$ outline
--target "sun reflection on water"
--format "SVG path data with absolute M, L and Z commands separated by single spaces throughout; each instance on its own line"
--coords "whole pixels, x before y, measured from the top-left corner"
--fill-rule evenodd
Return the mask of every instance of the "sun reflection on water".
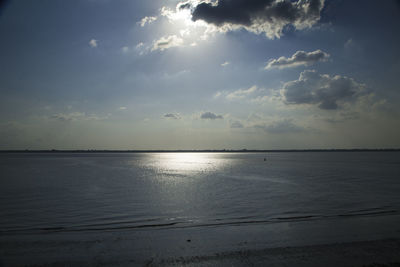
M 195 172 L 201 172 L 216 171 L 224 165 L 224 159 L 219 154 L 213 153 L 188 153 L 180 152 L 178 153 L 159 153 L 151 155 L 151 158 L 148 159 L 150 167 L 157 169 L 165 173 L 187 174 Z

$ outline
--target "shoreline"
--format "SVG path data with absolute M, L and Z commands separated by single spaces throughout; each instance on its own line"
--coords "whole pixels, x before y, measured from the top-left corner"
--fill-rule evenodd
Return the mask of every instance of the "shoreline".
M 267 266 L 271 267 L 286 266 L 296 266 L 313 267 L 322 266 L 329 267 L 333 266 L 350 267 L 396 267 L 400 266 L 400 239 L 383 239 L 379 240 L 360 241 L 303 246 L 283 247 L 257 249 L 249 250 L 245 248 L 240 250 L 221 252 L 213 254 L 186 256 L 160 257 L 154 252 L 154 256 L 140 259 L 133 257 L 125 257 L 119 258 L 117 254 L 107 257 L 99 255 L 91 255 L 90 259 L 74 258 L 71 254 L 70 257 L 65 254 L 60 257 L 46 257 L 46 255 L 35 255 L 38 257 L 32 260 L 26 259 L 21 262 L 21 258 L 13 260 L 4 256 L 11 254 L 3 251 L 0 260 L 0 266 Z M 20 258 L 22 255 L 13 255 Z M 126 253 L 129 249 L 125 248 Z M 111 244 L 103 244 L 107 246 Z

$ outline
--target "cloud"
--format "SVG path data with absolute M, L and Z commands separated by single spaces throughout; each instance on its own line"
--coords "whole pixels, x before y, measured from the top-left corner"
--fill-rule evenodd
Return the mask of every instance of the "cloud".
M 240 89 L 228 94 L 227 94 L 226 98 L 230 100 L 238 99 L 243 98 L 253 93 L 258 89 L 255 85 L 247 89 Z
M 235 122 L 231 122 L 230 127 L 231 128 L 244 128 L 244 125 L 242 123 L 238 121 L 233 121 Z
M 344 44 L 344 48 L 347 52 L 352 53 L 358 53 L 362 52 L 362 47 L 359 42 L 355 41 L 354 39 L 350 38 Z
M 62 113 L 54 114 L 50 117 L 53 119 L 55 119 L 61 121 L 70 121 L 79 119 L 84 117 L 85 115 L 85 113 L 77 112 L 74 112 L 66 114 Z
M 219 92 L 215 93 L 214 97 L 213 95 L 214 98 L 218 98 L 223 95 L 223 92 L 217 91 Z
M 268 124 L 261 123 L 263 124 L 257 124 L 253 125 L 253 128 L 260 129 L 266 132 L 273 134 L 297 133 L 306 131 L 306 129 L 302 127 L 297 125 L 290 119 L 281 119 L 277 120 Z
M 173 47 L 182 46 L 183 44 L 183 39 L 178 37 L 175 35 L 170 35 L 172 36 L 163 37 L 158 40 L 154 41 L 153 46 L 151 50 L 152 51 L 158 50 L 162 51 Z
M 98 46 L 98 40 L 94 39 L 92 39 L 89 41 L 89 45 L 94 48 Z
M 142 27 L 143 27 L 147 24 L 151 24 L 153 22 L 157 20 L 157 17 L 151 16 L 147 16 L 143 18 L 137 23 Z
M 319 74 L 314 70 L 306 70 L 301 73 L 299 79 L 285 83 L 281 90 L 281 94 L 285 103 L 288 104 L 307 104 L 318 105 L 319 109 L 330 110 L 339 109 L 341 103 L 353 102 L 363 95 L 365 85 L 356 82 L 351 78 L 345 76 L 335 75 L 337 76 L 332 76 L 325 74 L 323 75 Z
M 227 61 L 226 61 L 220 65 L 223 67 L 225 67 L 231 63 Z
M 125 46 L 121 48 L 121 51 L 124 53 L 128 53 L 130 49 L 129 48 L 128 46 Z
M 231 92 L 224 91 L 220 92 L 217 92 L 214 96 L 214 98 L 218 98 L 222 96 L 229 100 L 233 100 L 242 99 L 247 97 L 252 94 L 253 94 L 258 91 L 262 91 L 255 85 L 247 89 L 241 89 Z
M 284 120 L 274 122 L 266 126 L 265 126 L 264 130 L 267 132 L 274 134 L 292 133 L 296 133 L 305 131 L 305 129 L 293 123 L 292 120 L 288 119 L 282 119 Z
M 349 38 L 351 39 L 349 39 L 345 42 L 344 47 L 348 49 L 349 48 L 353 47 L 355 43 L 353 39 Z
M 89 115 L 85 113 L 81 112 L 72 112 L 70 113 L 59 113 L 51 115 L 50 118 L 53 119 L 63 122 L 79 121 L 98 120 L 102 120 L 107 119 L 109 118 L 111 114 L 107 114 L 106 116 L 98 116 L 94 114 Z
M 146 53 L 150 50 L 150 47 L 146 46 L 145 45 L 143 42 L 139 42 L 135 47 L 132 47 L 132 50 L 136 52 L 140 55 L 142 55 Z M 129 51 L 131 50 L 130 48 Z
M 290 25 L 299 30 L 311 27 L 320 19 L 320 13 L 324 5 L 324 0 L 300 0 L 296 1 L 282 0 L 220 0 L 218 1 L 203 1 L 199 4 L 191 8 L 192 10 L 192 20 L 195 21 L 201 20 L 214 25 L 222 31 L 236 30 L 242 28 L 258 34 L 263 33 L 269 38 L 280 38 L 285 27 Z
M 166 115 L 165 113 L 163 117 L 165 118 L 172 119 L 180 119 L 180 115 L 178 114 L 170 113 L 167 113 Z
M 221 115 L 217 115 L 211 112 L 205 112 L 201 114 L 200 118 L 203 119 L 208 119 L 212 120 L 219 119 L 223 119 L 223 116 Z
M 308 66 L 318 62 L 325 61 L 329 58 L 329 54 L 326 53 L 320 50 L 317 50 L 312 52 L 298 51 L 289 58 L 283 57 L 281 57 L 277 59 L 271 59 L 268 63 L 265 69 L 278 68 L 280 69 L 285 68 L 295 67 L 303 65 L 304 66 Z

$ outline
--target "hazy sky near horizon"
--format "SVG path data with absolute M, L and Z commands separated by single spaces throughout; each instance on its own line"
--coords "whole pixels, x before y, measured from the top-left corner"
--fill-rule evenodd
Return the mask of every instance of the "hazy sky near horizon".
M 159 0 L 145 1 L 117 0 L 11 0 L 0 3 L 0 149 L 200 149 L 381 148 L 400 147 L 400 51 L 400 1 L 350 0 L 240 0 L 198 1 Z

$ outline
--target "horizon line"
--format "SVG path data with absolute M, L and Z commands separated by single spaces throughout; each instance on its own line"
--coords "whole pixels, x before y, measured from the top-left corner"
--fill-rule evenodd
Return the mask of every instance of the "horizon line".
M 0 153 L 191 153 L 203 153 L 207 152 L 212 153 L 240 153 L 273 152 L 348 152 L 389 151 L 400 151 L 400 148 L 328 148 L 326 149 L 313 148 L 309 149 L 14 149 L 0 150 Z

